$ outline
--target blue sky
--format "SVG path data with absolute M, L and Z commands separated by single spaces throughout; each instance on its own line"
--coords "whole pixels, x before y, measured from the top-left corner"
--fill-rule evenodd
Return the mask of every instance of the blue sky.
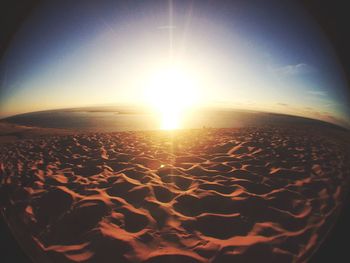
M 39 110 L 94 105 L 128 103 L 145 103 L 144 97 L 149 79 L 160 69 L 167 66 L 170 56 L 178 68 L 194 79 L 197 84 L 197 91 L 203 105 L 210 105 L 271 111 L 305 116 L 340 123 L 350 123 L 349 116 L 348 92 L 341 70 L 327 41 L 311 18 L 293 1 L 175 1 L 73 1 L 69 3 L 45 3 L 37 8 L 16 34 L 0 65 L 0 110 L 2 116 Z

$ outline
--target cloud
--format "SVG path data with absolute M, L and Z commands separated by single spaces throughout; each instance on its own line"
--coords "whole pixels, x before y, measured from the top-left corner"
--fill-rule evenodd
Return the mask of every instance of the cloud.
M 277 105 L 285 107 L 289 107 L 289 105 L 285 103 L 276 103 Z
M 321 96 L 327 96 L 327 93 L 325 91 L 317 90 L 309 90 L 306 92 L 312 95 Z
M 288 65 L 280 67 L 270 68 L 271 71 L 280 75 L 289 76 L 301 75 L 315 72 L 316 70 L 315 68 L 305 63 L 298 63 L 300 64 Z
M 305 110 L 310 111 L 314 111 L 314 108 L 310 107 L 304 107 Z
M 314 116 L 319 119 L 338 125 L 340 125 L 344 127 L 349 127 L 349 123 L 341 118 L 337 117 L 333 115 L 328 112 L 319 112 L 315 111 L 314 113 L 313 111 Z
M 164 26 L 159 26 L 158 29 L 163 30 L 172 30 L 176 29 L 176 26 L 170 25 L 162 25 Z

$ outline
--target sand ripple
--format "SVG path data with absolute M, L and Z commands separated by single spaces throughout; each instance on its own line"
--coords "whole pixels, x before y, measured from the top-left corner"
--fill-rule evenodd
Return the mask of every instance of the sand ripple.
M 261 257 L 266 262 L 301 262 L 309 258 L 334 222 L 341 203 L 349 167 L 345 165 L 347 161 L 341 146 L 337 142 L 321 136 L 310 136 L 310 131 L 302 131 L 272 128 L 248 128 L 242 129 L 210 129 L 173 132 L 127 132 L 104 134 L 86 134 L 48 137 L 43 139 L 23 141 L 3 148 L 1 159 L 1 192 L 5 214 L 10 218 L 18 218 L 12 225 L 27 233 L 36 245 L 36 253 L 43 254 L 53 262 L 261 262 Z

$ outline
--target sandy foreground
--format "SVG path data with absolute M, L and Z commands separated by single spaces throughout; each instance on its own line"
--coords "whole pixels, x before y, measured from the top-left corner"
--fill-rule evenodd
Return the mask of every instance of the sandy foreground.
M 186 130 L 173 132 L 164 131 L 72 134 L 26 137 L 21 140 L 16 137 L 11 144 L 2 144 L 0 160 L 2 213 L 23 248 L 35 262 L 216 262 L 305 262 L 313 254 L 336 221 L 348 183 L 347 177 L 350 173 L 347 145 L 333 132 L 322 133 L 310 128 L 290 128 L 263 127 L 259 128 Z

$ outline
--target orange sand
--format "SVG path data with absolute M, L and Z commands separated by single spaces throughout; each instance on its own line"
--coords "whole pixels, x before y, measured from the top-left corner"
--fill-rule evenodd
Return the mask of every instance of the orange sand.
M 28 235 L 27 239 L 21 241 L 23 247 L 37 262 L 182 262 L 302 262 L 307 260 L 317 248 L 336 219 L 346 187 L 345 176 L 350 173 L 346 163 L 346 156 L 340 143 L 307 130 L 275 128 L 246 128 L 242 129 L 210 129 L 168 132 L 127 132 L 103 134 L 85 134 L 48 137 L 22 141 L 3 146 L 0 167 L 2 185 L 1 194 L 3 213 L 19 238 Z

